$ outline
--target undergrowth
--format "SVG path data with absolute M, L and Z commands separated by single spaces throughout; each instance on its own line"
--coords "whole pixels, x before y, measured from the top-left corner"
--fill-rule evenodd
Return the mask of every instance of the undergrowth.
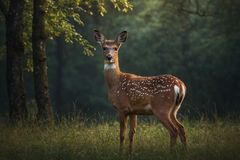
M 240 159 L 240 124 L 236 121 L 218 119 L 214 121 L 199 120 L 199 121 L 184 120 L 183 123 L 185 125 L 188 141 L 188 150 L 185 151 L 179 141 L 176 147 L 173 151 L 170 151 L 169 146 L 169 135 L 165 128 L 155 120 L 139 122 L 135 139 L 134 148 L 134 152 L 130 157 L 128 154 L 128 141 L 126 140 L 124 153 L 120 154 L 118 149 L 119 145 L 119 126 L 118 122 L 111 120 L 102 120 L 100 124 L 96 121 L 86 122 L 82 120 L 66 119 L 53 126 L 49 127 L 33 124 L 15 127 L 5 123 L 0 123 L 0 160 L 85 160 L 120 160 L 124 159 L 145 160 L 157 159 L 168 160 L 184 159 L 185 160 L 226 160 L 231 159 L 235 160 Z

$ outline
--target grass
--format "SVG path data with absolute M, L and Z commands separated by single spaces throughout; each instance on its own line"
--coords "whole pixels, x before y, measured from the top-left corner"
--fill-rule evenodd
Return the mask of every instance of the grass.
M 48 127 L 33 125 L 18 127 L 13 127 L 6 124 L 0 124 L 0 160 L 82 160 L 86 159 L 93 160 L 118 160 L 127 159 L 142 160 L 146 159 L 149 160 L 153 159 L 172 160 L 180 159 L 187 160 L 221 160 L 240 159 L 240 123 L 228 120 L 220 120 L 220 119 L 214 122 L 204 121 L 194 121 L 186 120 L 183 122 L 186 128 L 188 140 L 188 151 L 184 151 L 179 141 L 174 152 L 169 152 L 169 137 L 167 131 L 161 124 L 154 120 L 147 123 L 145 122 L 140 122 L 135 139 L 135 151 L 131 157 L 128 156 L 127 151 L 128 148 L 126 140 L 125 151 L 121 156 L 118 151 L 119 142 L 118 138 L 119 126 L 116 121 L 104 121 L 100 123 L 86 123 L 75 120 L 73 121 L 65 120 L 56 126 Z

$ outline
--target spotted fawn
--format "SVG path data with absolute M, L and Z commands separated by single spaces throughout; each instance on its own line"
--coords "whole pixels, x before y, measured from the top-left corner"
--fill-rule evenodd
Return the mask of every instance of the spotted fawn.
M 137 123 L 137 115 L 153 115 L 157 117 L 164 126 L 169 132 L 170 138 L 170 144 L 171 148 L 175 146 L 177 137 L 179 135 L 181 141 L 186 148 L 186 138 L 185 134 L 184 127 L 177 119 L 177 113 L 184 99 L 186 91 L 186 87 L 184 83 L 178 78 L 168 74 L 156 76 L 146 77 L 135 75 L 136 74 L 125 73 L 120 70 L 118 56 L 118 52 L 121 45 L 126 41 L 127 37 L 127 31 L 124 31 L 119 34 L 115 40 L 107 40 L 103 34 L 96 30 L 95 29 L 94 35 L 97 42 L 99 43 L 103 50 L 104 62 L 104 77 L 106 82 L 108 93 L 108 100 L 112 103 L 113 107 L 117 110 L 119 114 L 120 124 L 120 149 L 122 149 L 125 137 L 125 133 L 127 126 L 128 118 L 130 119 L 129 144 L 129 151 L 132 152 L 133 145 L 134 135 L 136 131 Z

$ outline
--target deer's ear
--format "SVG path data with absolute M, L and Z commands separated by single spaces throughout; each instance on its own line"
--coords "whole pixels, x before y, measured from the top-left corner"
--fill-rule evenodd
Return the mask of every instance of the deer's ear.
M 125 42 L 127 38 L 128 34 L 127 35 L 127 31 L 125 31 L 121 32 L 118 36 L 117 35 L 116 42 L 120 43 L 120 44 Z
M 94 36 L 96 41 L 101 45 L 103 42 L 104 44 L 105 39 L 104 35 L 101 33 L 99 32 L 101 31 L 95 30 L 94 31 Z

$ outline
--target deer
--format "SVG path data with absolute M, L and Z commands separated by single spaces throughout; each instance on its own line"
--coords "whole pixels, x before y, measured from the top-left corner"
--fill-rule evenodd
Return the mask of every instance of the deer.
M 179 121 L 177 118 L 177 113 L 184 99 L 186 92 L 186 86 L 182 81 L 173 75 L 167 74 L 156 76 L 145 77 L 129 73 L 125 73 L 120 70 L 119 63 L 118 53 L 121 46 L 126 40 L 128 36 L 127 30 L 119 33 L 115 40 L 108 40 L 99 30 L 94 30 L 94 36 L 97 43 L 99 43 L 103 51 L 104 63 L 104 78 L 106 83 L 108 96 L 109 100 L 117 111 L 119 115 L 120 131 L 120 152 L 122 150 L 125 139 L 125 134 L 128 123 L 128 119 L 130 120 L 129 141 L 129 152 L 132 153 L 134 140 L 134 136 L 136 132 L 137 124 L 137 115 L 152 115 L 156 116 L 167 130 L 168 130 L 170 138 L 170 149 L 175 147 L 178 135 L 185 149 L 187 144 L 184 126 Z

